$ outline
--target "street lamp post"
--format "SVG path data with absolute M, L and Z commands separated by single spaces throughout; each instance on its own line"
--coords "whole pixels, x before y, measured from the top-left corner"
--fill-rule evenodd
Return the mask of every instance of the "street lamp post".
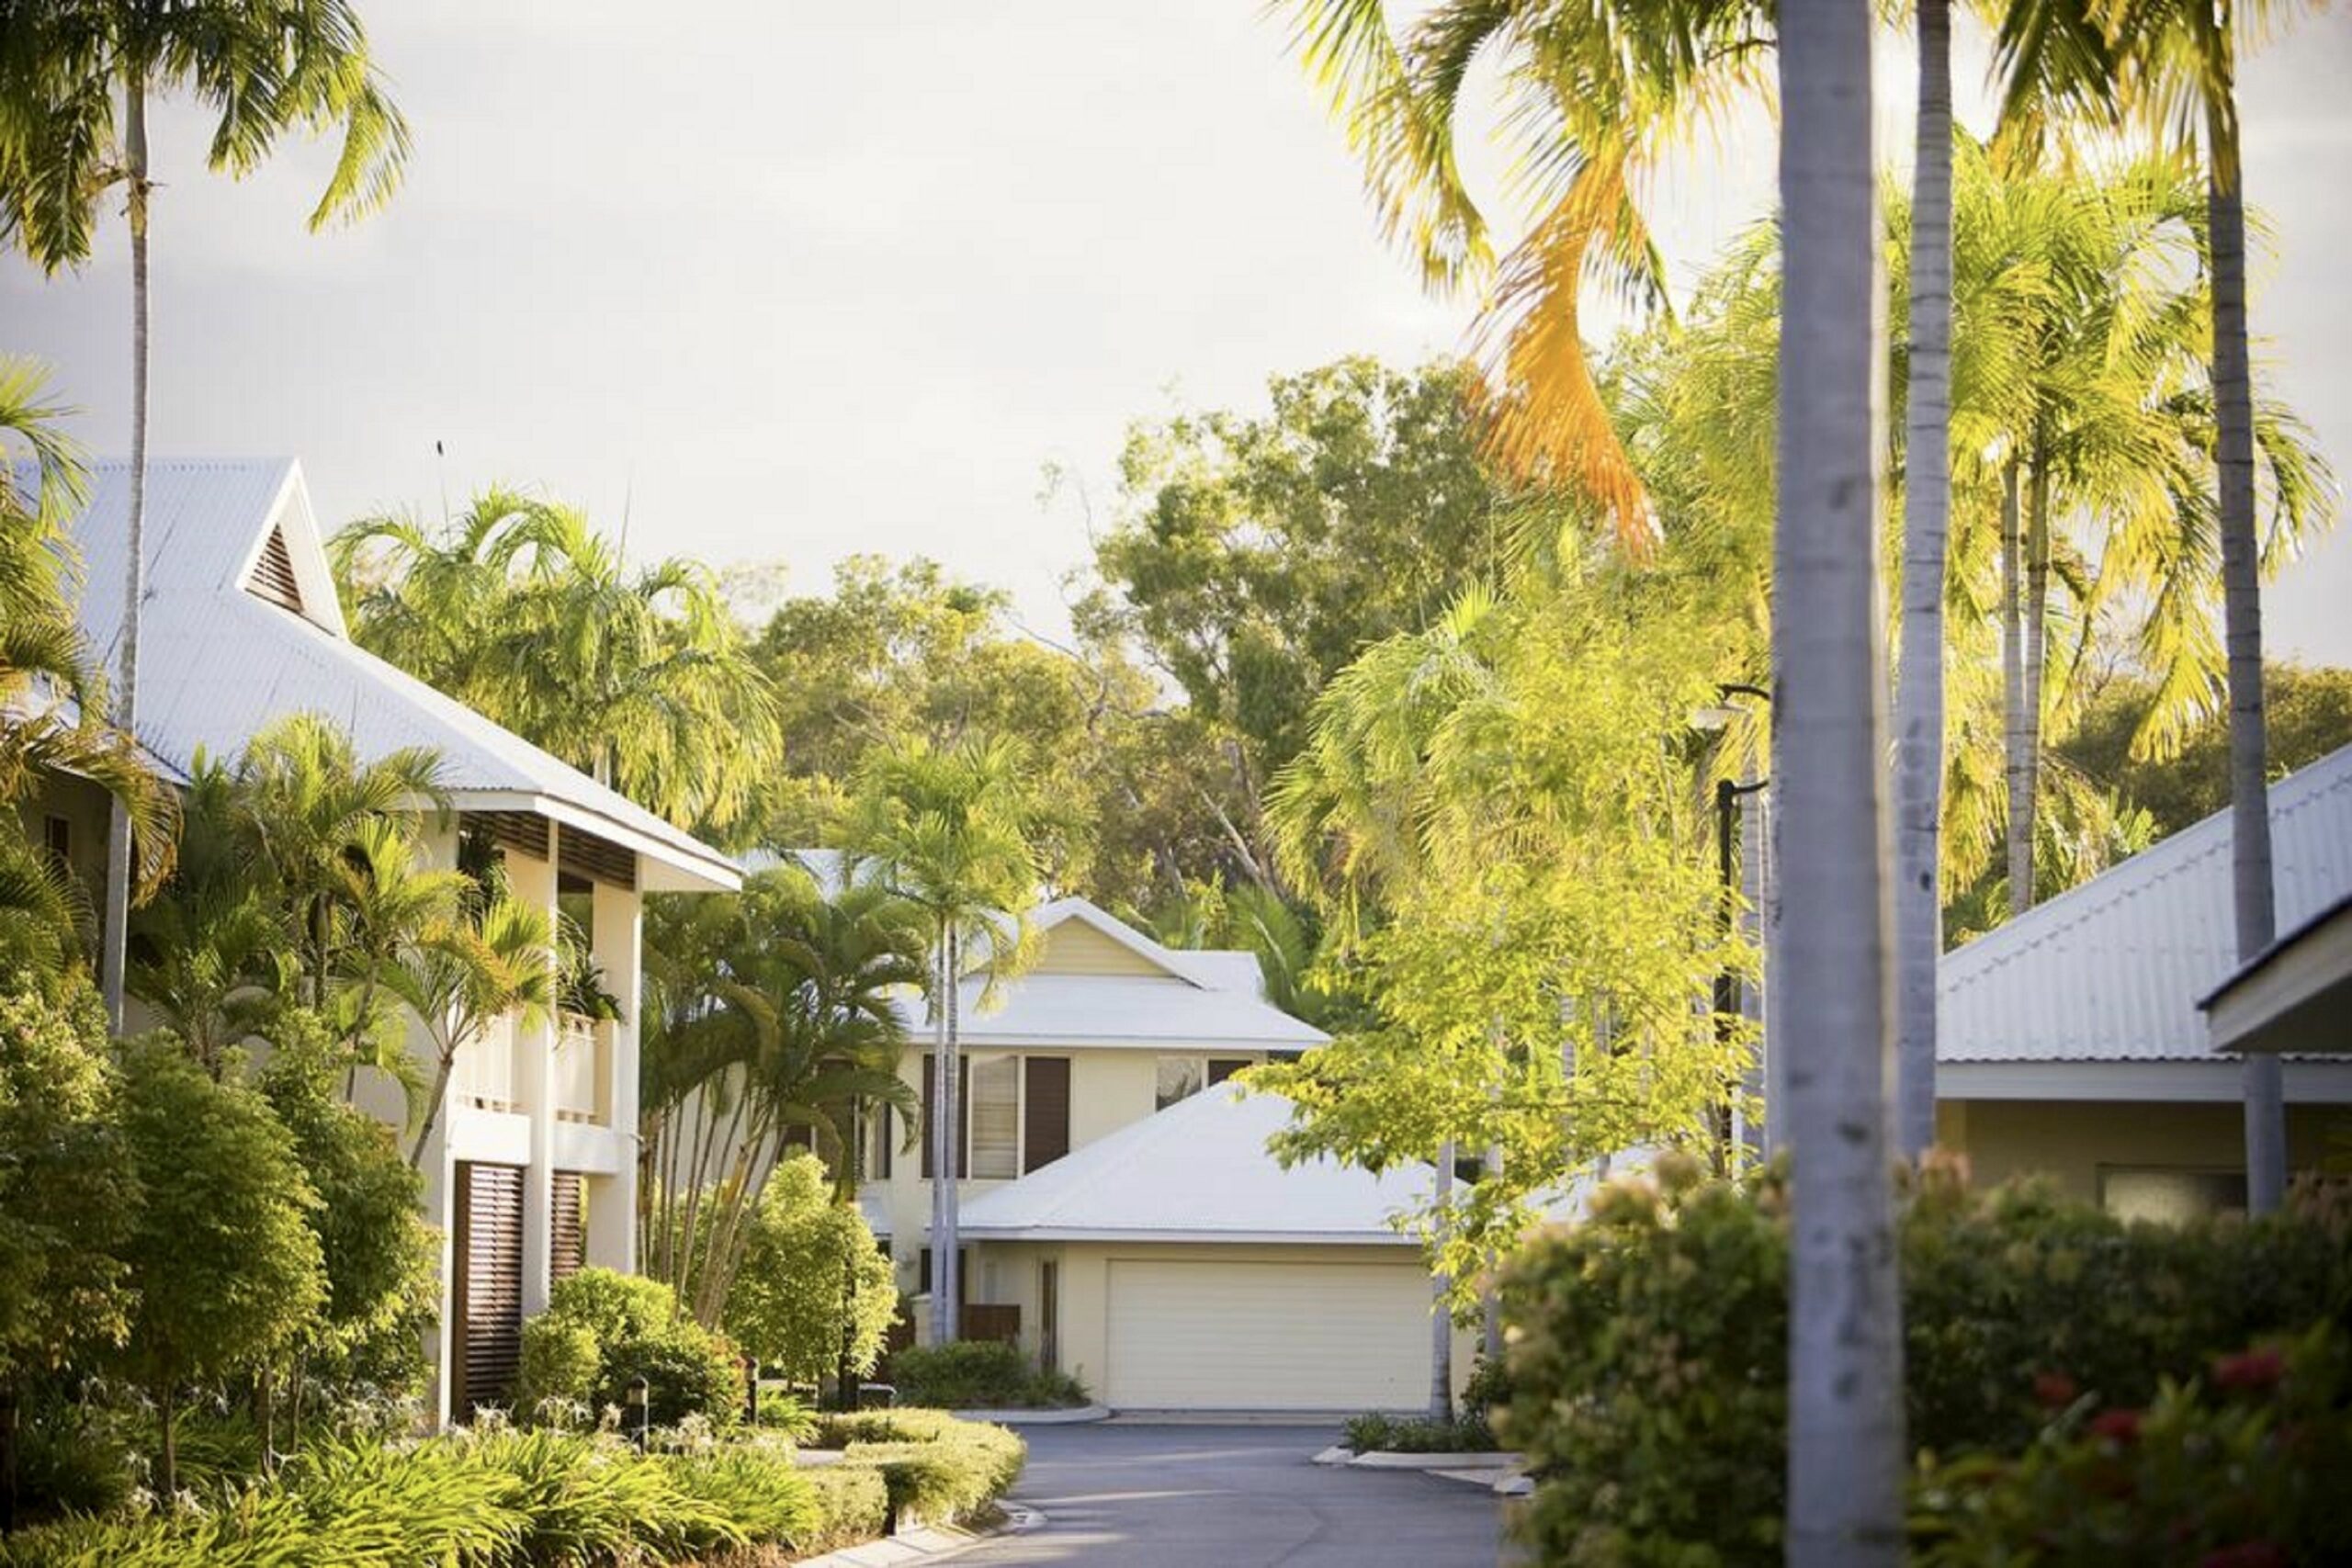
M 1727 943 L 1736 927 L 1739 861 L 1736 834 L 1740 800 L 1764 791 L 1770 780 L 1760 777 L 1745 782 L 1718 779 L 1714 795 L 1719 884 L 1720 932 Z M 1741 1011 L 1741 980 L 1727 959 L 1715 978 L 1713 1002 L 1718 1042 L 1729 1043 Z M 1718 1174 L 1728 1177 L 1736 1168 L 1739 1139 L 1733 1094 L 1729 1089 L 1713 1111 L 1713 1161 Z M 1750 683 L 1728 682 L 1718 685 L 1719 695 L 1727 703 L 1738 696 L 1770 704 L 1771 694 L 1764 688 Z

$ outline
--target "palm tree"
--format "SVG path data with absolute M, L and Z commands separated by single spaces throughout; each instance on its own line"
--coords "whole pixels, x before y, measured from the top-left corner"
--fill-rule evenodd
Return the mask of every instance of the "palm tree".
M 707 568 L 676 557 L 634 570 L 578 509 L 493 487 L 438 533 L 403 516 L 365 519 L 339 532 L 333 543 L 339 571 L 352 590 L 356 640 L 679 824 L 734 834 L 749 824 L 755 784 L 781 761 L 775 699 Z
M 141 860 L 133 893 L 143 899 L 170 870 L 175 831 L 175 803 L 125 732 L 106 723 L 105 687 L 80 631 L 73 600 L 79 585 L 65 525 L 87 500 L 80 450 L 57 427 L 64 410 L 47 400 L 45 371 L 31 360 L 0 355 L 0 954 L 52 981 L 81 968 L 86 899 L 68 869 L 26 840 L 13 805 L 32 794 L 45 775 L 71 775 L 93 781 L 120 803 L 136 827 Z
M 1936 968 L 1941 947 L 1942 790 L 1945 764 L 1943 611 L 1951 507 L 1952 138 L 1950 0 L 1916 0 L 1919 62 L 1909 262 L 1909 323 L 1900 649 L 1894 718 L 1895 822 L 1894 899 L 1897 1149 L 1914 1160 L 1935 1141 Z
M 1657 306 L 1667 299 L 1665 269 L 1635 194 L 1656 159 L 1743 94 L 1761 87 L 1770 8 L 1749 0 L 1671 0 L 1662 5 L 1546 0 L 1442 0 L 1419 16 L 1401 42 L 1392 34 L 1384 0 L 1285 0 L 1304 63 L 1323 85 L 1364 167 L 1367 186 L 1384 229 L 1414 254 L 1431 288 L 1482 287 L 1485 307 L 1477 332 L 1495 376 L 1493 455 L 1512 474 L 1570 484 L 1608 514 L 1621 537 L 1638 546 L 1650 536 L 1642 482 L 1621 445 L 1586 358 L 1579 323 L 1580 291 L 1590 276 L 1632 299 Z M 1514 189 L 1538 215 L 1526 239 L 1497 263 L 1488 222 L 1462 178 L 1455 156 L 1456 121 L 1473 62 L 1488 51 L 1503 57 L 1503 134 L 1514 144 Z
M 422 932 L 383 974 L 380 982 L 412 1010 L 435 1047 L 433 1077 L 424 1100 L 409 1158 L 412 1168 L 420 1167 L 445 1105 L 458 1055 L 500 1018 L 514 1013 L 526 1022 L 546 1017 L 557 1000 L 556 934 L 547 911 L 497 894 L 484 891 L 447 919 Z
M 397 186 L 409 143 L 405 122 L 380 89 L 358 16 L 347 0 L 273 0 L 232 6 L 149 4 L 148 0 L 0 0 L 0 235 L 51 274 L 89 258 L 100 200 L 118 184 L 126 193 L 132 281 L 132 396 L 125 610 L 112 718 L 124 732 L 136 734 L 138 637 L 144 590 L 144 516 L 150 346 L 149 236 L 153 196 L 147 121 L 150 101 L 183 93 L 218 117 L 208 160 L 211 168 L 240 177 L 259 166 L 287 130 L 341 129 L 344 142 L 334 174 L 309 220 L 312 231 L 366 216 L 385 203 Z M 131 816 L 118 795 L 109 830 L 102 976 L 110 1018 L 120 1028 L 128 912 L 133 894 Z
M 866 876 L 923 913 L 933 942 L 927 988 L 933 1033 L 932 1115 L 926 1132 L 933 1153 L 931 1332 L 933 1344 L 957 1337 L 960 1082 L 959 994 L 962 979 L 975 969 L 982 975 L 984 1006 L 998 982 L 1026 964 L 1035 945 L 1028 917 L 1041 877 L 1035 843 L 1049 816 L 1035 795 L 1019 749 L 997 739 L 971 737 L 945 749 L 917 739 L 876 751 L 861 768 L 840 834 L 848 881 Z
M 896 1074 L 903 1036 L 892 993 L 922 981 L 925 931 L 917 913 L 876 886 L 852 886 L 828 899 L 804 872 L 783 870 L 754 874 L 741 896 L 662 902 L 648 935 L 648 969 L 656 981 L 643 1066 L 650 1168 L 645 1257 L 649 1269 L 672 1282 L 704 1322 L 718 1323 L 749 1234 L 746 1225 L 791 1137 L 802 1133 L 834 1168 L 836 1194 L 846 1202 L 854 1192 L 848 1125 L 865 1104 L 887 1104 L 912 1126 L 920 1102 Z
M 1773 631 L 1780 896 L 1772 911 L 1780 990 L 1775 1020 L 1788 1065 L 1784 1110 L 1792 1178 L 1788 1560 L 1811 1565 L 1897 1564 L 1903 1556 L 1905 1469 L 1901 1315 L 1886 1143 L 1891 1046 L 1883 631 L 1876 570 L 1881 479 L 1880 229 L 1871 118 L 1871 9 L 1865 0 L 1792 0 L 1779 8 L 1781 221 L 1786 262 L 1780 363 Z

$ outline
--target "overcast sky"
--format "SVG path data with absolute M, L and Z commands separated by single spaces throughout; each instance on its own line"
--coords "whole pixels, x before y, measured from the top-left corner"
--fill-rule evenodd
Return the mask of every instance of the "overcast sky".
M 820 589 L 843 553 L 926 554 L 1015 592 L 1026 617 L 1049 631 L 1061 622 L 1059 579 L 1090 554 L 1078 493 L 1040 504 L 1045 464 L 1076 474 L 1099 522 L 1115 510 L 1114 465 L 1126 422 L 1177 407 L 1255 404 L 1266 376 L 1365 351 L 1409 363 L 1459 346 L 1465 307 L 1430 299 L 1367 222 L 1353 164 L 1255 0 L 694 6 L 584 0 L 365 0 L 375 48 L 416 133 L 407 186 L 389 211 L 353 231 L 312 238 L 301 227 L 332 150 L 298 144 L 243 185 L 206 174 L 200 121 L 167 113 L 157 127 L 153 440 L 158 455 L 296 454 L 327 526 L 375 510 L 437 511 L 492 479 L 532 484 L 628 527 L 630 552 L 788 563 L 795 590 Z M 2244 89 L 2251 192 L 2281 242 L 2254 308 L 2276 387 L 2309 417 L 2338 468 L 2352 468 L 2352 19 L 2339 10 L 2254 62 Z M 46 284 L 19 259 L 0 260 L 0 348 L 45 356 L 95 451 L 126 445 L 129 276 L 119 223 L 86 272 Z M 1770 125 L 1759 113 L 1662 180 L 1664 240 L 1682 282 L 1770 200 Z M 2340 536 L 2291 570 L 2268 599 L 2273 650 L 2352 664 L 2352 542 Z

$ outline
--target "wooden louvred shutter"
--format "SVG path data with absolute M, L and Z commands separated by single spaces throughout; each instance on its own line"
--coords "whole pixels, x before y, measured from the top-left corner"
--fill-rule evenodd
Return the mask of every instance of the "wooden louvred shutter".
M 1069 1153 L 1070 1060 L 1063 1057 L 1031 1056 L 1024 1059 L 1025 1121 L 1023 1124 L 1022 1170 L 1025 1175 Z
M 254 594 L 300 615 L 305 609 L 288 544 L 281 529 L 273 528 L 249 575 L 246 587 Z
M 555 1171 L 552 1183 L 550 1280 L 560 1280 L 585 1266 L 585 1176 L 579 1172 Z
M 521 1168 L 468 1163 L 459 1167 L 458 1300 L 459 1378 L 453 1391 L 452 1409 L 463 1416 L 481 1405 L 504 1404 L 511 1399 L 520 1358 L 522 1311 L 523 1172 Z
M 1212 1086 L 1224 1083 L 1238 1072 L 1253 1065 L 1251 1061 L 1244 1059 L 1209 1058 L 1206 1065 L 1206 1082 Z

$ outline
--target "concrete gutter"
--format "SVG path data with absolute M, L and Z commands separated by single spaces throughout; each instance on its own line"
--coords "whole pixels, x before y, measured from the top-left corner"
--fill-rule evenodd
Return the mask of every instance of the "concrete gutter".
M 956 1410 L 950 1413 L 956 1419 L 994 1424 L 1011 1427 L 1028 1426 L 1053 1426 L 1102 1421 L 1110 1417 L 1112 1412 L 1101 1404 L 1070 1408 L 1036 1408 Z
M 966 1550 L 999 1537 L 1029 1533 L 1046 1522 L 1043 1515 L 1014 1504 L 999 1504 L 1007 1517 L 993 1529 L 975 1531 L 954 1526 L 914 1526 L 891 1536 L 849 1547 L 797 1563 L 796 1568 L 900 1568 L 904 1565 L 942 1562 Z

